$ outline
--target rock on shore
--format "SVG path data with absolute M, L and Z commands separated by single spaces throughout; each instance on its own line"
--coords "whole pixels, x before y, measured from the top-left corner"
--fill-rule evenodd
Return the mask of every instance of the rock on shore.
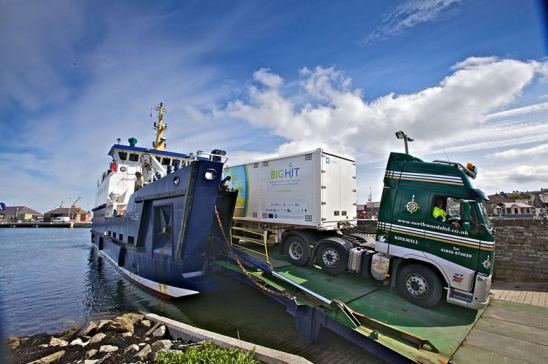
M 39 334 L 28 337 L 11 337 L 7 338 L 8 358 L 13 364 L 26 363 L 38 364 L 61 363 L 95 364 L 124 363 L 152 363 L 156 353 L 161 350 L 186 350 L 192 347 L 200 346 L 204 343 L 186 342 L 171 339 L 164 325 L 154 324 L 144 318 L 141 313 L 126 313 L 110 320 L 92 321 L 81 327 L 74 327 L 58 335 Z

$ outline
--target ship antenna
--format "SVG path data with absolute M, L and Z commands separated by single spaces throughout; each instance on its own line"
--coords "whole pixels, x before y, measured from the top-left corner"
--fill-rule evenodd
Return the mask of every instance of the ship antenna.
M 154 123 L 154 128 L 156 131 L 156 135 L 155 140 L 153 143 L 153 149 L 160 150 L 165 150 L 167 146 L 166 143 L 166 139 L 164 133 L 167 128 L 167 124 L 163 122 L 163 117 L 166 110 L 162 101 L 155 109 L 158 113 L 158 121 Z

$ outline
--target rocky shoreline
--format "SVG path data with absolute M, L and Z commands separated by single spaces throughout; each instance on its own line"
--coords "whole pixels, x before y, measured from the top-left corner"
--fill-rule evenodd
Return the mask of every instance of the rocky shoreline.
M 74 327 L 58 335 L 39 334 L 27 337 L 11 337 L 7 338 L 8 354 L 8 362 L 15 364 L 24 363 L 40 364 L 59 363 L 98 364 L 121 363 L 153 363 L 157 353 L 163 350 L 167 350 L 181 353 L 193 348 L 199 349 L 208 343 L 202 341 L 198 342 L 181 341 L 170 338 L 168 331 L 164 325 L 152 322 L 139 313 L 126 313 L 110 320 L 92 321 L 81 327 Z

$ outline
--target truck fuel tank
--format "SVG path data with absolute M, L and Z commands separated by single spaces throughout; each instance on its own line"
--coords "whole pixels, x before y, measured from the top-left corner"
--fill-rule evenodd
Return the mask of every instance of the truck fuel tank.
M 366 249 L 363 247 L 357 247 L 350 249 L 349 255 L 348 266 L 349 271 L 360 275 L 365 278 L 369 278 L 370 274 L 371 260 L 373 255 L 371 251 Z
M 383 281 L 389 277 L 390 258 L 382 253 L 377 253 L 372 256 L 371 271 L 372 277 L 378 280 Z

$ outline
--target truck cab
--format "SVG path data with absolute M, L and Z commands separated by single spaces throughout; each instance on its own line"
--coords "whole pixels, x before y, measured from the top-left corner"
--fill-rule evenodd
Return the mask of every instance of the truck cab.
M 391 153 L 387 165 L 376 233 L 375 249 L 378 253 L 373 257 L 372 268 L 382 271 L 383 267 L 402 296 L 418 305 L 429 307 L 439 302 L 446 288 L 447 302 L 475 309 L 479 309 L 487 305 L 494 261 L 495 235 L 482 203 L 488 199 L 483 192 L 473 187 L 471 181 L 477 174 L 476 168 L 470 163 L 466 166 L 455 162 L 443 161 L 425 162 L 408 154 Z

